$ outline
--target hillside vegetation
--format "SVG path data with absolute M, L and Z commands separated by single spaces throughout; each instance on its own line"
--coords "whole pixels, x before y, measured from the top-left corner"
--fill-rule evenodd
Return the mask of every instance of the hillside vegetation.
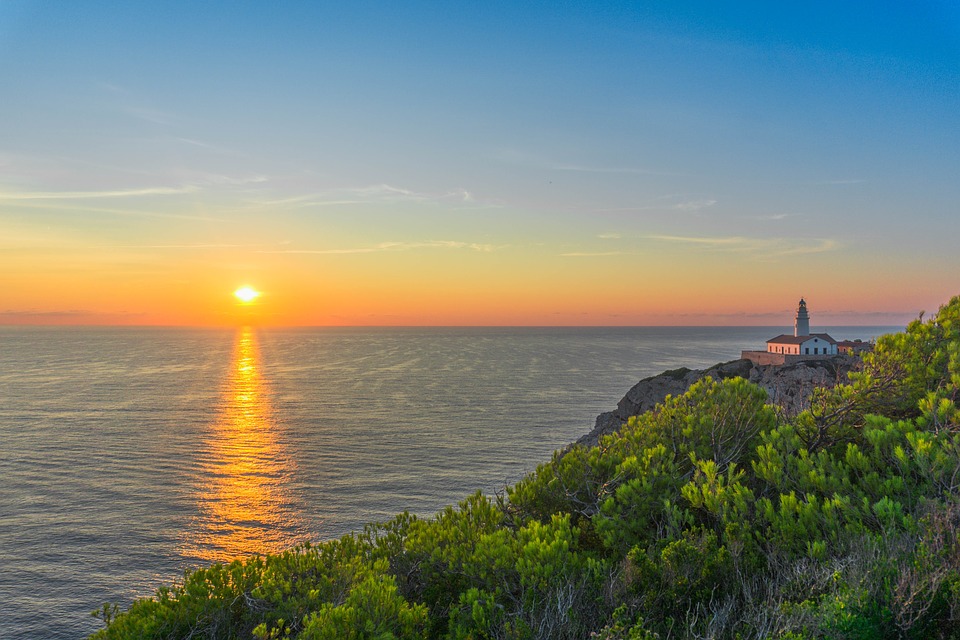
M 766 403 L 764 391 L 740 378 L 701 381 L 588 448 L 577 447 L 547 463 L 500 496 L 473 495 L 427 520 L 404 514 L 338 540 L 188 572 L 182 581 L 120 613 L 112 606 L 98 612 L 107 625 L 92 638 L 299 638 L 310 639 L 413 638 L 490 639 L 807 638 L 960 638 L 960 409 L 960 296 L 927 321 L 913 321 L 905 332 L 882 337 L 847 384 L 816 392 L 807 411 L 788 419 Z

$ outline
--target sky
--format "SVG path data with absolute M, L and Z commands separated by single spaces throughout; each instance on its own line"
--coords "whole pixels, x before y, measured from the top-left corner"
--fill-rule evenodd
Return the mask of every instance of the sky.
M 813 325 L 897 325 L 935 309 L 960 291 L 960 2 L 950 2 L 239 2 L 0 2 L 0 323 L 178 325 L 790 325 L 800 296 L 807 299 Z M 253 304 L 241 304 L 231 293 L 244 285 L 263 293 Z

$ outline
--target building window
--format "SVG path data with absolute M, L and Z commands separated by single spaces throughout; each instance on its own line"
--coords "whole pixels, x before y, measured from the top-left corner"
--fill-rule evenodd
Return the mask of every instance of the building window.
M 805 350 L 805 354 L 809 354 L 809 347 L 806 347 Z

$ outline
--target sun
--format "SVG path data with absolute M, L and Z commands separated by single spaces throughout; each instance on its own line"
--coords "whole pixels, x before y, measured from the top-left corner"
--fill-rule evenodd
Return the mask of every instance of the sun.
M 245 286 L 238 289 L 234 292 L 234 296 L 243 303 L 248 304 L 252 302 L 262 294 L 249 286 Z

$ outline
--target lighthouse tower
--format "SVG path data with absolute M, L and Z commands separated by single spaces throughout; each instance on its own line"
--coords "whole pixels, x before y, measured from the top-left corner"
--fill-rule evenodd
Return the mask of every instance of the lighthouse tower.
M 801 298 L 799 305 L 795 322 L 795 329 L 794 336 L 810 336 L 809 316 L 808 314 L 805 300 Z

